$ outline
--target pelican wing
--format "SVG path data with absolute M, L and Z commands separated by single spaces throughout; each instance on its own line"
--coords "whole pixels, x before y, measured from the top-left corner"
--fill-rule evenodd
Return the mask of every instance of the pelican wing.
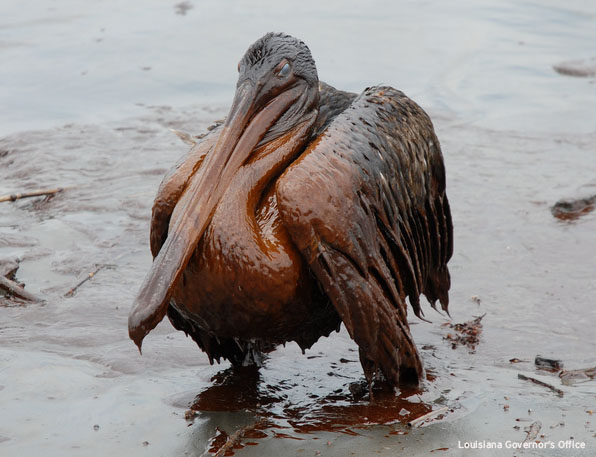
M 389 87 L 374 87 L 366 90 L 330 122 L 324 130 L 277 181 L 276 194 L 282 220 L 341 317 L 350 335 L 359 346 L 361 362 L 369 381 L 380 370 L 392 384 L 417 383 L 422 375 L 422 366 L 408 326 L 406 296 L 417 316 L 421 317 L 419 296 L 424 293 L 433 306 L 438 299 L 447 312 L 450 279 L 447 263 L 452 253 L 452 226 L 449 206 L 445 190 L 445 172 L 442 154 L 430 119 L 420 107 L 401 92 Z
M 150 234 L 150 244 L 153 257 L 156 257 L 167 238 L 171 216 L 180 198 L 187 187 L 190 179 L 197 171 L 200 167 L 206 155 L 211 149 L 217 141 L 218 135 L 212 128 L 212 131 L 201 140 L 191 147 L 189 151 L 179 159 L 175 166 L 170 169 L 163 179 L 160 185 L 153 205 Z

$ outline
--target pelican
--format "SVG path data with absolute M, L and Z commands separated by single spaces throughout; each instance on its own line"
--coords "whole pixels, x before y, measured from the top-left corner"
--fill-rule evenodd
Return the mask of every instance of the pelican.
M 302 41 L 283 33 L 269 33 L 252 44 L 238 64 L 239 75 L 234 100 L 225 121 L 196 143 L 162 181 L 153 206 L 150 235 L 153 263 L 139 290 L 128 318 L 129 334 L 140 350 L 144 337 L 167 315 L 173 326 L 191 336 L 212 362 L 223 358 L 235 365 L 258 364 L 263 354 L 293 340 L 304 350 L 343 325 L 358 346 L 361 364 L 369 385 L 378 378 L 394 386 L 419 384 L 424 370 L 407 322 L 407 300 L 418 317 L 423 318 L 419 295 L 424 294 L 435 310 L 437 299 L 447 312 L 450 277 L 447 265 L 453 250 L 452 226 L 442 153 L 430 119 L 418 105 L 400 91 L 386 85 L 367 88 L 359 95 L 336 89 L 320 81 L 309 49 Z

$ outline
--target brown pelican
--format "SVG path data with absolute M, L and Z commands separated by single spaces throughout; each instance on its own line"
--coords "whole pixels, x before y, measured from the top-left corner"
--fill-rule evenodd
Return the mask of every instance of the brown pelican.
M 154 261 L 140 289 L 129 316 L 129 335 L 141 349 L 142 340 L 167 314 L 174 327 L 189 334 L 212 361 L 224 358 L 235 364 L 257 363 L 260 355 L 289 340 L 297 343 L 304 350 L 343 324 L 359 348 L 361 364 L 369 384 L 377 374 L 391 384 L 418 383 L 424 371 L 407 323 L 407 297 L 416 315 L 421 318 L 419 297 L 423 293 L 434 307 L 437 300 L 447 312 L 450 279 L 447 263 L 452 253 L 452 223 L 445 188 L 445 171 L 441 150 L 430 119 L 418 105 L 399 91 L 387 86 L 368 87 L 361 95 L 340 91 L 318 80 L 315 64 L 307 45 L 289 35 L 269 33 L 252 44 L 238 65 L 239 77 L 234 100 L 225 122 L 206 135 L 163 179 L 153 206 L 150 241 Z

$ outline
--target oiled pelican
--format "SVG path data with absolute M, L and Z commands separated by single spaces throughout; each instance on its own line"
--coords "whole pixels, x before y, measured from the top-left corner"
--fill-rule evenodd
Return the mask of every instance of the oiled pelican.
M 423 369 L 407 323 L 407 296 L 416 316 L 421 316 L 419 297 L 423 293 L 434 307 L 437 299 L 447 311 L 450 280 L 447 263 L 452 253 L 452 224 L 445 188 L 445 173 L 442 154 L 429 117 L 417 104 L 393 87 L 373 86 L 359 95 L 339 91 L 319 81 L 311 54 L 306 44 L 288 35 L 269 33 L 251 45 L 238 65 L 239 75 L 235 97 L 225 122 L 194 147 L 162 181 L 153 207 L 150 242 L 154 260 L 135 301 L 129 317 L 129 335 L 141 349 L 142 339 L 167 315 L 175 328 L 187 332 L 211 360 L 225 358 L 236 364 L 257 361 L 259 355 L 281 343 L 294 340 L 304 349 L 343 324 L 359 347 L 361 363 L 368 381 L 381 374 L 393 385 L 419 382 Z

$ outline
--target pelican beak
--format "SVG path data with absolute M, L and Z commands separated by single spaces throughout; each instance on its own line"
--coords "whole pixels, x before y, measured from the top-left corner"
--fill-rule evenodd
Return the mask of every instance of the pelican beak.
M 202 165 L 192 178 L 176 206 L 170 225 L 168 236 L 155 259 L 141 286 L 128 318 L 129 335 L 138 347 L 140 352 L 143 339 L 166 315 L 172 293 L 206 229 L 220 200 L 233 177 L 250 156 L 255 147 L 269 129 L 300 96 L 301 92 L 298 87 L 292 87 L 282 92 L 264 104 L 259 86 L 247 81 L 237 87 L 234 101 L 216 144 L 207 154 Z

